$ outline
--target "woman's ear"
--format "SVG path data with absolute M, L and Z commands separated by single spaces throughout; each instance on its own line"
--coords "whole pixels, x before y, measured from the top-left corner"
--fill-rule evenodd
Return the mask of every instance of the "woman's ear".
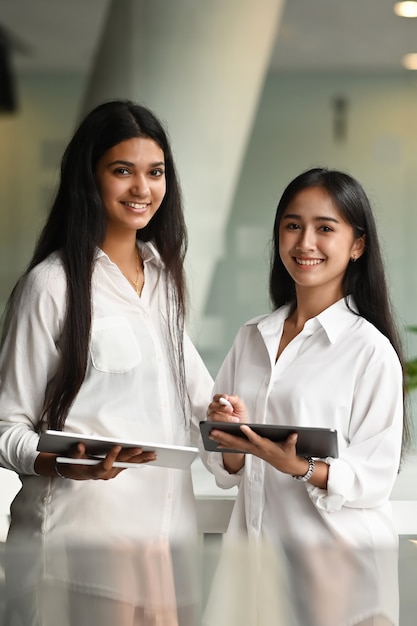
M 361 257 L 365 250 L 366 246 L 366 237 L 367 236 L 363 235 L 360 237 L 355 239 L 351 251 L 351 257 L 352 261 L 356 261 L 357 259 Z

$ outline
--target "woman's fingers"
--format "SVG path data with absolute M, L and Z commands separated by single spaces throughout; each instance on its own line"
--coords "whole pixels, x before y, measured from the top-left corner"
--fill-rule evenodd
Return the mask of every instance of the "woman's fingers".
M 143 464 L 156 460 L 157 457 L 155 451 L 143 451 L 141 447 L 133 448 L 123 448 L 120 446 L 113 446 L 99 462 L 93 465 L 87 464 L 66 464 L 65 472 L 65 476 L 77 480 L 107 480 L 115 477 L 126 468 L 115 467 L 113 463 L 117 462 Z M 84 444 L 78 443 L 71 451 L 71 458 L 88 461 L 92 458 L 99 459 L 93 455 L 88 455 Z
M 273 442 L 269 439 L 261 436 L 252 430 L 249 426 L 242 424 L 239 428 L 245 436 L 245 438 L 238 437 L 225 432 L 219 429 L 213 429 L 210 434 L 210 438 L 217 442 L 220 447 L 236 449 L 250 453 L 265 459 L 277 455 L 280 457 L 294 457 L 296 454 L 296 444 L 298 436 L 296 433 L 291 434 L 285 442 L 279 443 Z
M 251 442 L 244 438 L 239 436 L 233 435 L 222 430 L 218 429 L 213 429 L 210 433 L 209 437 L 218 443 L 220 448 L 227 448 L 244 451 L 249 451 L 253 447 Z
M 238 396 L 223 394 L 215 394 L 212 401 L 209 405 L 207 412 L 207 419 L 215 421 L 234 422 L 247 421 L 246 416 L 246 409 L 244 404 Z
M 157 456 L 154 451 L 143 451 L 142 448 L 123 448 L 115 460 L 122 462 L 141 463 L 145 463 L 156 460 Z

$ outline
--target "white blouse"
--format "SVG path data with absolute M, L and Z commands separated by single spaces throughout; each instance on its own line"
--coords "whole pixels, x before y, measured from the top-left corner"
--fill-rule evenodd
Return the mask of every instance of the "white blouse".
M 240 486 L 229 529 L 229 535 L 244 534 L 257 541 L 266 541 L 285 548 L 291 562 L 302 625 L 334 626 L 352 624 L 371 615 L 384 615 L 398 624 L 397 538 L 388 500 L 399 468 L 403 417 L 402 373 L 399 360 L 389 341 L 371 324 L 350 310 L 343 299 L 306 323 L 301 333 L 292 340 L 275 363 L 279 342 L 289 307 L 285 306 L 271 314 L 251 320 L 241 328 L 215 382 L 215 393 L 238 394 L 247 404 L 249 422 L 333 428 L 338 432 L 339 457 L 325 459 L 330 466 L 327 491 L 295 480 L 254 456 L 247 455 L 244 468 L 236 475 L 229 474 L 223 467 L 221 453 L 209 453 L 205 460 L 220 487 Z M 345 589 L 344 604 L 339 603 L 343 568 L 351 587 Z M 336 610 L 325 616 L 319 608 L 316 622 L 313 607 L 331 607 L 333 597 Z
M 46 579 L 65 580 L 107 596 L 143 605 L 145 590 L 140 571 L 140 559 L 126 562 L 127 554 L 132 555 L 131 544 L 137 545 L 151 541 L 190 542 L 198 535 L 191 472 L 151 466 L 125 470 L 114 479 L 107 481 L 74 481 L 35 475 L 34 467 L 39 431 L 46 427 L 40 420 L 46 390 L 63 355 L 60 348 L 61 329 L 64 321 L 66 281 L 59 254 L 53 254 L 30 272 L 25 281 L 17 313 L 9 331 L 0 359 L 0 465 L 18 472 L 23 486 L 13 502 L 8 544 L 27 542 L 36 548 L 41 546 L 52 555 L 43 561 L 43 574 Z M 98 250 L 92 280 L 93 315 L 89 358 L 85 379 L 66 420 L 65 431 L 143 441 L 197 446 L 199 421 L 204 418 L 212 393 L 212 379 L 187 335 L 184 344 L 187 386 L 191 404 L 192 419 L 187 424 L 176 394 L 177 382 L 169 364 L 167 340 L 165 274 L 159 255 L 151 244 L 141 244 L 145 278 L 142 294 L 138 296 L 122 273 L 103 251 Z M 29 584 L 41 576 L 34 559 L 28 558 L 16 572 L 15 585 Z M 57 548 L 66 542 L 98 547 L 96 555 L 79 550 L 63 556 Z M 112 546 L 114 551 L 102 551 L 102 545 Z

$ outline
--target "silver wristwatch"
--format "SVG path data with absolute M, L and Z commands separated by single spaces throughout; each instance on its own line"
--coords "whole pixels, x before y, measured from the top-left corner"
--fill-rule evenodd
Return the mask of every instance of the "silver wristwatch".
M 296 480 L 300 482 L 307 482 L 311 477 L 314 471 L 315 467 L 315 463 L 313 458 L 311 457 L 305 457 L 308 462 L 308 469 L 306 473 L 304 475 L 298 476 L 293 475 L 292 477 Z

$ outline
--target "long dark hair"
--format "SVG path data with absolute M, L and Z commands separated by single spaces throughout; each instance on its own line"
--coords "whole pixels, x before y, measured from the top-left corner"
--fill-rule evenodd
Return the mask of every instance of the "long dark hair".
M 16 304 L 21 281 L 31 270 L 53 252 L 59 250 L 61 255 L 67 282 L 66 316 L 60 343 L 62 353 L 66 357 L 61 359 L 55 376 L 48 388 L 43 414 L 47 419 L 49 428 L 61 430 L 73 402 L 84 379 L 87 365 L 92 313 L 91 306 L 91 280 L 97 246 L 103 244 L 106 228 L 106 215 L 96 181 L 96 168 L 98 161 L 105 152 L 122 141 L 137 137 L 145 137 L 154 140 L 163 151 L 165 159 L 166 193 L 160 207 L 147 226 L 137 232 L 137 240 L 153 242 L 159 251 L 168 275 L 167 288 L 169 341 L 171 362 L 178 381 L 179 404 L 185 409 L 187 400 L 183 347 L 184 320 L 186 309 L 186 290 L 183 264 L 187 246 L 187 235 L 183 212 L 181 194 L 168 137 L 161 122 L 149 109 L 127 100 L 114 100 L 99 105 L 88 114 L 77 128 L 63 155 L 58 189 L 45 225 L 41 233 L 28 268 L 15 286 L 8 303 L 3 331 L 3 340 Z
M 277 207 L 274 224 L 271 252 L 269 291 L 272 304 L 275 310 L 284 304 L 296 302 L 295 283 L 287 271 L 280 257 L 279 246 L 279 229 L 282 215 L 298 193 L 307 188 L 318 187 L 325 189 L 347 223 L 352 226 L 356 238 L 365 235 L 365 250 L 355 263 L 349 262 L 342 283 L 344 297 L 352 296 L 361 316 L 370 322 L 389 339 L 397 354 L 404 370 L 404 358 L 399 334 L 394 319 L 389 298 L 383 261 L 375 221 L 369 200 L 361 184 L 348 174 L 324 168 L 313 168 L 302 173 L 289 183 L 282 195 Z M 411 428 L 405 410 L 403 438 L 403 451 L 409 447 L 411 438 Z

